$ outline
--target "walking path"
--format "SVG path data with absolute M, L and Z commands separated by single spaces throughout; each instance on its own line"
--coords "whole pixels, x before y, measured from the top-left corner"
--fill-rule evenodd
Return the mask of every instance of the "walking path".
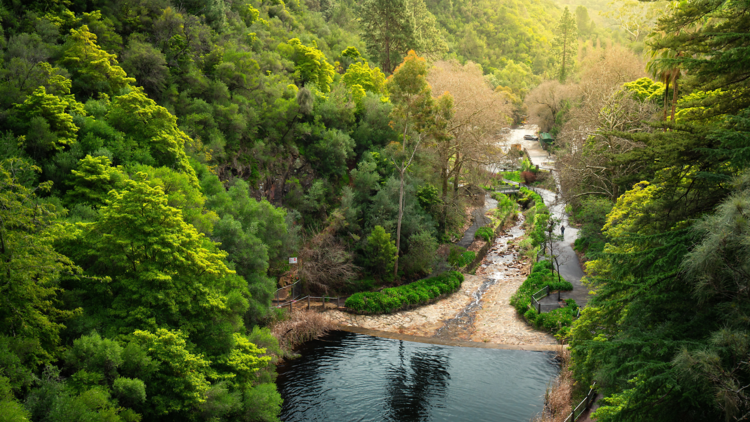
M 470 342 L 499 345 L 526 350 L 549 350 L 558 343 L 553 336 L 534 329 L 521 318 L 510 304 L 510 298 L 528 275 L 529 265 L 520 262 L 514 245 L 510 242 L 523 234 L 521 218 L 513 227 L 494 240 L 493 246 L 477 271 L 477 275 L 466 275 L 460 290 L 437 302 L 414 309 L 383 315 L 356 315 L 336 310 L 327 312 L 334 321 L 351 330 L 361 329 L 412 336 L 420 336 L 424 341 L 442 344 L 447 341 Z

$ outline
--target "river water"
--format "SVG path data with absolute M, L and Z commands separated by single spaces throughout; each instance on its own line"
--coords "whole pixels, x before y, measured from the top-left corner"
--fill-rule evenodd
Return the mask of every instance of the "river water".
M 284 421 L 527 421 L 542 411 L 545 388 L 559 370 L 552 353 L 458 347 L 408 342 L 337 331 L 321 339 L 307 343 L 299 351 L 301 357 L 279 365 L 277 384 L 284 401 L 281 417 Z

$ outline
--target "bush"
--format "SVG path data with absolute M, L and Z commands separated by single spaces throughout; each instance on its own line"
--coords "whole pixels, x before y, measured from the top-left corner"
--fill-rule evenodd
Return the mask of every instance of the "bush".
M 393 272 L 397 250 L 394 241 L 391 240 L 390 233 L 386 233 L 382 226 L 375 226 L 367 240 L 366 251 L 368 266 L 372 273 L 378 275 L 384 279 L 390 280 Z
M 482 228 L 478 229 L 475 235 L 475 238 L 479 238 L 484 239 L 487 243 L 491 243 L 494 237 L 494 231 L 489 227 L 480 227 Z
M 436 253 L 438 246 L 437 240 L 428 231 L 422 231 L 409 237 L 409 252 L 399 261 L 403 264 L 403 269 L 406 274 L 422 274 L 426 275 L 432 272 L 432 268 L 436 258 Z
M 525 184 L 530 184 L 536 182 L 537 178 L 536 174 L 530 171 L 525 171 L 521 173 L 521 179 L 523 180 Z
M 551 292 L 557 290 L 568 291 L 573 289 L 572 284 L 565 280 L 558 281 L 558 275 L 554 272 L 551 261 L 540 261 L 533 266 L 530 274 L 511 298 L 511 305 L 515 307 L 518 313 L 524 315 L 536 328 L 560 335 L 565 336 L 568 330 L 563 328 L 571 326 L 578 307 L 574 300 L 566 299 L 567 306 L 547 313 L 538 314 L 531 306 L 531 295 L 548 286 Z
M 516 182 L 520 183 L 521 181 L 520 176 L 520 172 L 518 171 L 512 171 L 510 172 L 505 172 L 501 173 L 501 176 L 505 179 Z
M 398 287 L 385 289 L 380 292 L 373 292 L 355 293 L 346 300 L 345 306 L 351 310 L 375 314 L 395 312 L 409 305 L 424 303 L 443 294 L 451 293 L 459 288 L 464 279 L 461 273 L 454 271 L 449 271 L 436 277 L 420 280 L 416 282 Z
M 453 268 L 457 269 L 462 268 L 471 263 L 476 257 L 476 253 L 471 251 L 466 251 L 466 249 L 458 246 L 452 245 L 449 254 L 448 258 L 448 262 Z

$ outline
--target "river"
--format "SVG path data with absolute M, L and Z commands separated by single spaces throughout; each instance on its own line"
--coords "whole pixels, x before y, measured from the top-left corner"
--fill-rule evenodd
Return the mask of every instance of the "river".
M 528 421 L 542 411 L 545 388 L 559 370 L 551 352 L 485 349 L 424 344 L 337 331 L 321 339 L 307 343 L 299 351 L 302 357 L 280 364 L 277 384 L 284 401 L 281 419 L 287 421 Z

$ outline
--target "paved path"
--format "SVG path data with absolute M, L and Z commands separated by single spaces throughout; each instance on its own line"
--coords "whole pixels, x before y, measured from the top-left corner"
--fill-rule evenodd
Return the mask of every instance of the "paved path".
M 585 306 L 589 298 L 589 289 L 581 283 L 581 278 L 585 276 L 577 256 L 572 246 L 578 236 L 578 230 L 569 224 L 564 202 L 560 199 L 558 200 L 556 193 L 545 189 L 534 188 L 542 197 L 550 211 L 553 218 L 560 220 L 560 224 L 565 226 L 564 239 L 560 242 L 556 242 L 553 246 L 558 254 L 558 260 L 560 264 L 560 274 L 567 280 L 573 284 L 574 289 L 570 292 L 561 293 L 561 299 L 571 298 L 576 300 L 579 306 Z M 522 139 L 525 134 L 536 135 L 538 128 L 534 125 L 526 125 L 513 130 L 508 134 L 509 142 L 514 143 L 520 143 L 527 152 L 533 165 L 537 165 L 541 168 L 552 171 L 558 186 L 558 190 L 560 189 L 555 170 L 555 158 L 542 149 L 537 141 L 529 141 Z M 552 306 L 557 300 L 557 295 L 553 295 L 539 301 L 544 305 Z M 560 234 L 559 230 L 556 234 Z
M 473 223 L 465 232 L 461 240 L 456 243 L 456 245 L 464 248 L 468 248 L 474 240 L 476 232 L 478 229 L 490 223 L 491 220 L 485 215 L 489 210 L 497 207 L 497 201 L 491 198 L 488 193 L 485 197 L 485 202 L 483 207 L 475 209 L 472 213 Z

